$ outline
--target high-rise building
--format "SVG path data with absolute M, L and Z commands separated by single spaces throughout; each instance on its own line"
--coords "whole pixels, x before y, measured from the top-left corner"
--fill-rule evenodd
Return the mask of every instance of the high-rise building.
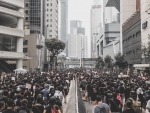
M 59 17 L 60 20 L 59 25 L 60 23 L 59 34 L 59 39 L 65 43 L 66 43 L 66 37 L 68 33 L 68 0 L 59 0 L 59 4 L 60 8 L 59 6 L 60 10 L 59 15 L 60 19 Z
M 101 29 L 103 22 L 102 24 L 103 20 L 103 16 L 102 9 L 101 5 L 92 5 L 91 14 L 91 57 L 94 58 L 96 57 L 96 38 L 99 32 L 100 27 Z
M 119 9 L 118 5 L 115 5 L 120 3 L 119 0 L 115 1 L 117 0 L 103 0 L 103 5 L 101 6 L 103 6 L 102 10 L 103 14 L 103 20 L 100 28 L 98 32 L 96 43 L 96 50 L 97 56 L 96 54 L 97 58 L 99 56 L 105 57 L 108 52 L 104 51 L 109 49 L 106 48 L 110 46 L 108 45 L 111 45 L 115 43 L 116 43 L 116 39 L 118 42 L 118 38 L 120 34 L 120 25 L 118 17 L 119 15 Z M 116 53 L 113 53 L 113 56 L 110 57 L 113 57 L 114 55 Z M 118 47 L 117 45 L 116 47 Z M 116 50 L 118 50 L 117 48 Z
M 0 69 L 6 72 L 11 72 L 16 68 L 20 68 L 24 65 L 22 63 L 23 59 L 26 59 L 26 57 L 23 53 L 23 47 L 24 29 L 24 0 L 1 0 L 0 3 L 0 39 Z M 13 68 L 5 61 L 10 61 L 10 60 L 14 62 L 14 66 Z
M 70 22 L 70 34 L 81 34 L 85 35 L 85 28 L 82 28 L 81 26 L 82 22 L 81 21 L 73 20 Z
M 30 56 L 32 57 L 33 56 L 36 56 L 36 61 L 38 61 L 38 62 L 35 68 L 45 68 L 43 65 L 47 67 L 48 63 L 47 62 L 49 58 L 48 54 L 48 50 L 47 50 L 44 45 L 42 49 L 41 48 L 41 53 L 40 51 L 36 52 L 35 53 L 33 48 L 30 49 L 30 47 L 33 47 L 33 45 L 28 45 L 33 43 L 34 43 L 35 46 L 41 44 L 40 41 L 41 40 L 45 40 L 47 37 L 47 39 L 52 38 L 58 38 L 58 0 L 25 0 L 26 4 L 26 8 L 25 13 L 26 11 L 26 16 L 25 23 L 29 24 L 28 23 L 28 20 L 30 24 L 29 29 L 30 27 L 30 32 L 31 34 L 27 36 L 26 37 L 24 41 L 37 41 L 27 44 L 28 46 L 28 48 L 25 44 L 24 47 L 26 50 L 30 50 L 27 52 L 25 52 L 25 54 Z M 31 67 L 27 65 L 28 63 L 28 61 L 24 61 L 24 67 L 27 67 L 27 69 L 30 69 Z M 44 57 L 44 62 L 39 61 L 39 59 L 43 58 Z M 30 38 L 35 38 L 32 40 L 28 38 Z M 33 66 L 32 65 L 32 70 L 33 70 Z M 32 53 L 32 56 L 31 56 L 31 53 Z M 35 55 L 33 55 L 34 52 Z M 25 27 L 27 27 L 26 25 Z M 44 54 L 44 56 L 42 55 Z M 25 31 L 26 33 L 26 30 Z M 34 35 L 35 34 L 37 35 Z M 44 53 L 43 52 L 44 50 Z
M 47 28 L 49 33 L 49 36 L 46 38 L 58 38 L 58 0 L 45 0 L 45 21 L 44 19 L 45 23 L 45 28 Z
M 76 58 L 80 59 L 83 58 L 87 58 L 88 57 L 87 54 L 87 37 L 85 35 L 79 34 L 75 35 L 71 34 L 69 34 L 67 38 L 68 38 L 68 57 Z
M 88 56 L 87 52 L 88 54 L 87 47 L 87 36 L 85 36 L 85 28 L 81 27 L 81 21 L 73 20 L 75 21 L 71 21 L 70 24 L 70 33 L 67 37 L 67 47 L 68 45 L 67 50 L 68 53 L 67 54 L 68 57 L 72 57 L 80 59 L 81 58 L 86 58 L 88 57 L 87 54 Z
M 25 11 L 24 9 L 25 16 L 24 21 L 24 27 L 25 35 L 29 35 L 30 33 L 30 1 L 28 0 L 24 0 L 25 4 L 24 7 Z
M 40 33 L 44 35 L 47 38 L 58 38 L 58 0 L 30 0 L 30 29 L 32 34 L 36 33 Z
M 134 14 L 132 13 L 135 13 L 136 9 L 136 0 L 132 0 L 132 3 L 131 0 L 120 0 L 120 42 L 121 46 L 120 44 L 121 50 L 120 48 L 121 52 L 122 53 L 123 53 L 122 49 L 123 50 L 122 46 L 123 48 L 122 43 L 123 40 L 122 39 L 122 33 L 123 35 L 122 30 L 122 26 L 125 21 L 130 17 L 132 17 L 130 16 Z

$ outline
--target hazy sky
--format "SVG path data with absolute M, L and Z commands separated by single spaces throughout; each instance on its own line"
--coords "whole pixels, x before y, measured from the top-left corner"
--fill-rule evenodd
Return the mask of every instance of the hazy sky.
M 91 5 L 93 5 L 93 0 L 68 0 L 68 31 L 70 34 L 70 20 L 78 20 L 82 21 L 82 27 L 86 28 L 85 29 L 85 35 L 88 36 L 88 44 L 90 44 L 90 13 Z

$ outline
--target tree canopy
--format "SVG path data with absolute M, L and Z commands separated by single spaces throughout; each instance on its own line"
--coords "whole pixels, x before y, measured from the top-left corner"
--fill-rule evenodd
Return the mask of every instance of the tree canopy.
M 124 69 L 128 66 L 128 62 L 125 60 L 123 55 L 120 54 L 122 53 L 118 53 L 115 57 L 116 62 L 115 63 L 120 69 Z
M 65 44 L 65 43 L 55 38 L 50 38 L 52 39 L 46 39 L 45 44 L 47 48 L 53 55 L 57 55 L 64 50 L 66 45 Z
M 111 56 L 107 55 L 104 59 L 106 67 L 109 68 L 113 67 L 112 66 L 112 62 L 113 58 L 112 60 Z
M 106 65 L 105 64 L 102 57 L 99 56 L 96 61 L 96 68 L 102 68 Z

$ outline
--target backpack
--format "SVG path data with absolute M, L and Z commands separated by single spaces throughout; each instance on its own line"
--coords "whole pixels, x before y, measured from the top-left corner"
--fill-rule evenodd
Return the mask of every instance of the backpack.
M 53 88 L 52 87 L 50 93 L 53 94 L 55 94 L 55 89 Z
M 54 108 L 52 108 L 51 111 L 51 113 L 58 113 L 58 111 Z
M 99 109 L 99 113 L 107 113 L 106 108 L 104 107 L 100 107 L 102 108 L 96 107 Z
M 117 98 L 120 102 L 121 105 L 123 101 L 120 95 L 121 94 L 117 94 Z

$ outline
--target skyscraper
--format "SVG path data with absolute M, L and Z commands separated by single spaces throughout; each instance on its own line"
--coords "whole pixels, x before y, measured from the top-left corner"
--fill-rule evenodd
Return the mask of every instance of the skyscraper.
M 88 56 L 87 52 L 88 54 L 87 49 L 87 36 L 85 36 L 85 28 L 81 27 L 81 21 L 74 20 L 70 22 L 70 33 L 67 37 L 68 40 L 67 41 L 68 49 L 67 47 L 68 52 L 68 54 L 67 52 L 68 57 L 75 57 L 79 59 L 82 58 L 86 58 L 88 57 L 87 54 Z
M 68 0 L 59 0 L 59 30 L 58 28 L 59 32 L 59 39 L 65 43 L 66 43 L 66 39 L 68 32 Z M 65 50 L 62 52 L 66 53 L 66 47 Z
M 103 17 L 102 9 L 101 5 L 92 5 L 91 12 L 91 57 L 94 58 L 96 57 L 96 38 L 99 32 L 99 29 L 102 27 Z
M 30 30 L 32 34 L 37 33 L 37 34 L 39 33 L 43 34 L 46 38 L 58 38 L 58 0 L 30 0 Z
M 70 34 L 81 34 L 85 35 L 85 28 L 81 27 L 81 21 L 73 20 L 70 22 Z

